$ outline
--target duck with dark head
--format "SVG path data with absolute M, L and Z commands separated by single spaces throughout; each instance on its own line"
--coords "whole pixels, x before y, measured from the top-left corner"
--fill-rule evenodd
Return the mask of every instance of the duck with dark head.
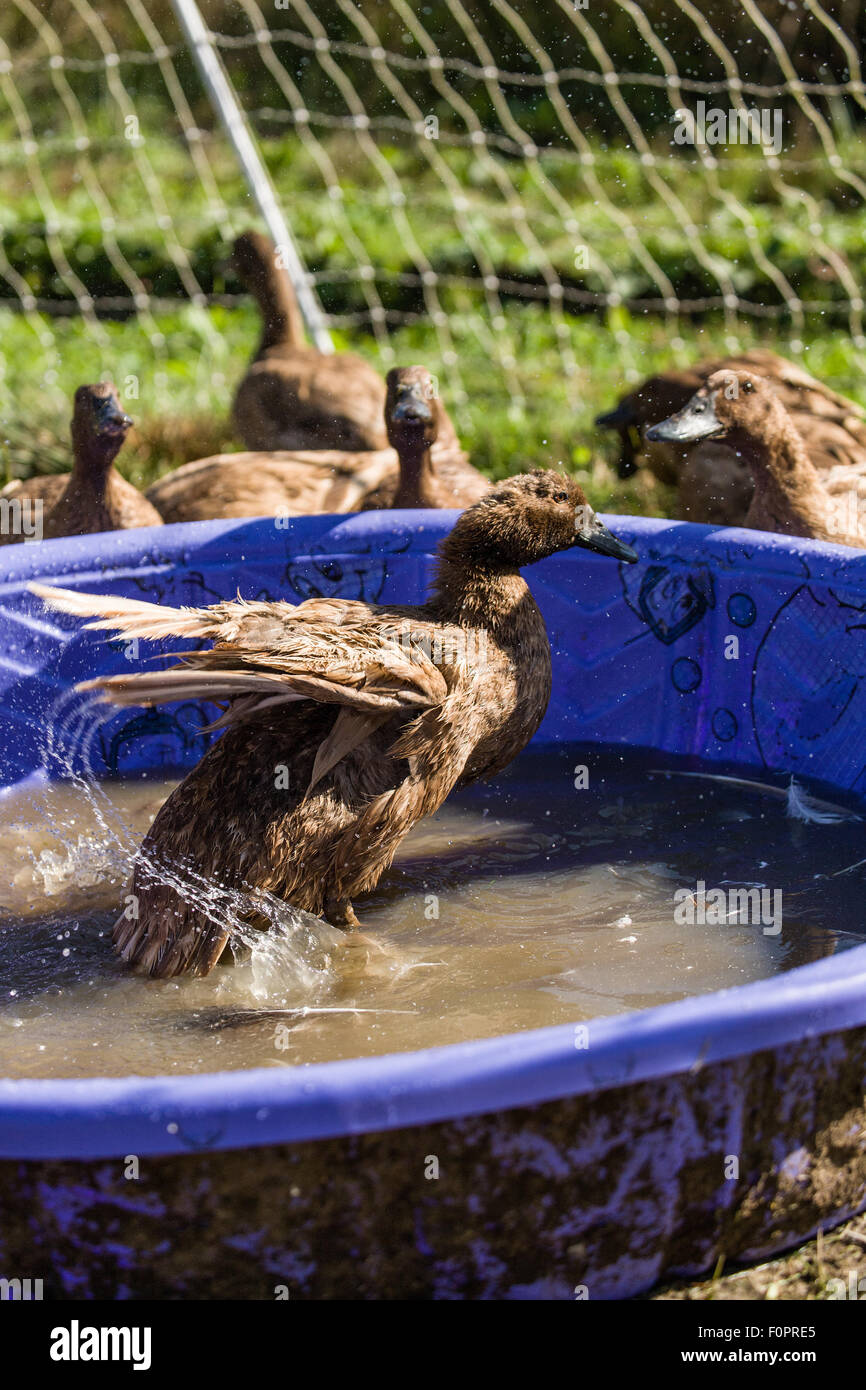
M 459 442 L 455 429 L 440 397 L 436 380 L 424 366 L 415 365 L 390 369 L 386 379 L 385 424 L 389 443 L 396 453 L 398 468 L 363 503 L 363 510 L 385 507 L 413 509 L 428 508 L 466 508 L 489 491 L 490 483 L 469 461 Z
M 44 512 L 42 534 L 45 539 L 162 524 L 162 517 L 138 490 L 124 479 L 113 465 L 133 423 L 121 406 L 116 389 L 110 381 L 81 386 L 75 392 L 71 434 L 74 465 L 70 474 L 42 476 L 12 483 L 3 489 L 0 497 L 40 504 Z M 18 535 L 0 536 L 0 542 L 18 540 Z
M 551 657 L 544 621 L 520 570 L 548 556 L 578 547 L 630 564 L 638 556 L 604 527 L 574 481 L 555 472 L 541 471 L 505 480 L 463 513 L 440 547 L 433 593 L 420 607 L 315 598 L 302 604 L 226 602 L 208 608 L 175 610 L 133 600 L 33 587 L 50 605 L 93 620 L 88 626 L 146 639 L 168 637 L 210 638 L 214 648 L 186 653 L 182 663 L 163 671 L 103 678 L 87 684 L 113 703 L 150 705 L 182 698 L 229 702 L 221 722 L 228 730 L 166 801 L 144 842 L 132 885 L 139 909 L 135 920 L 119 919 L 113 939 L 124 958 L 153 975 L 207 974 L 221 956 L 232 931 L 223 912 L 209 909 L 201 893 L 183 894 L 184 873 L 249 894 L 253 921 L 255 893 L 266 891 L 346 929 L 358 926 L 352 900 L 374 888 L 411 826 L 437 809 L 456 786 L 496 775 L 524 749 L 543 719 L 551 689 Z M 275 786 L 275 765 L 285 764 L 289 775 Z
M 714 373 L 681 411 L 647 430 L 647 439 L 683 445 L 720 437 L 749 468 L 754 484 L 754 493 L 743 525 L 749 528 L 864 547 L 866 540 L 858 534 L 841 531 L 834 518 L 834 501 L 822 477 L 812 463 L 800 433 L 769 383 L 754 372 L 723 370 Z M 862 470 L 837 470 L 836 484 L 845 481 L 837 473 L 849 473 L 851 488 L 857 488 L 863 480 Z

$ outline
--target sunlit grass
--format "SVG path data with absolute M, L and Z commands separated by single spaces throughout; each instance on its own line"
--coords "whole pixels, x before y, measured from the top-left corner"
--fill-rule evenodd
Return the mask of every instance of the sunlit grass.
M 493 478 L 536 465 L 561 464 L 579 475 L 596 506 L 663 513 L 671 500 L 644 474 L 622 485 L 610 465 L 615 445 L 594 428 L 593 417 L 650 370 L 757 344 L 797 357 L 817 375 L 866 404 L 862 359 L 839 316 L 840 288 L 816 272 L 805 204 L 780 204 L 753 152 L 733 159 L 718 175 L 756 226 L 758 245 L 802 293 L 827 300 L 827 311 L 809 315 L 800 353 L 791 346 L 792 329 L 785 320 L 742 316 L 732 339 L 717 315 L 671 321 L 619 307 L 603 316 L 566 307 L 559 339 L 547 303 L 503 294 L 501 321 L 492 320 L 470 243 L 482 244 L 502 279 L 539 280 L 546 257 L 567 284 L 605 289 L 604 262 L 624 298 L 658 291 L 588 183 L 589 172 L 559 152 L 542 155 L 543 172 L 574 216 L 571 229 L 555 210 L 550 194 L 522 161 L 499 161 L 528 217 L 531 237 L 502 197 L 488 161 L 467 150 L 440 149 L 467 200 L 461 226 L 443 181 L 416 152 L 392 147 L 383 151 L 409 198 L 404 212 L 420 246 L 441 279 L 436 289 L 448 326 L 432 322 L 419 289 L 398 279 L 417 270 L 381 177 L 345 135 L 332 138 L 327 149 L 340 178 L 341 200 L 330 197 L 307 147 L 289 135 L 263 142 L 271 172 L 308 264 L 321 275 L 320 294 L 329 312 L 346 317 L 366 306 L 355 254 L 345 233 L 350 227 L 375 269 L 389 324 L 387 360 L 367 328 L 335 332 L 336 345 L 360 352 L 381 368 L 420 361 L 431 369 L 475 464 Z M 119 463 L 139 485 L 191 458 L 239 447 L 230 425 L 231 397 L 257 339 L 253 307 L 240 298 L 234 306 L 187 307 L 94 324 L 73 316 L 26 314 L 0 308 L 0 431 L 3 471 L 20 474 L 69 466 L 67 434 L 72 391 L 81 383 L 112 376 L 138 426 Z M 232 233 L 254 219 L 234 164 L 219 139 L 209 140 L 207 153 L 228 212 L 212 205 L 190 172 L 188 152 L 161 132 L 156 111 L 143 122 L 144 145 L 181 246 L 206 292 L 239 294 L 226 260 Z M 118 245 L 153 297 L 177 300 L 181 292 L 167 242 L 129 149 L 98 107 L 92 114 L 93 144 L 86 157 L 110 194 Z M 639 221 L 641 243 L 683 292 L 701 293 L 709 284 L 688 229 L 654 187 L 633 151 L 599 146 L 593 170 L 607 197 Z M 130 294 L 105 255 L 103 231 L 81 175 L 79 157 L 60 143 L 40 152 L 54 196 L 62 247 L 91 294 Z M 749 244 L 743 218 L 730 208 L 708 215 L 707 174 L 660 151 L 660 174 L 699 227 L 702 246 L 745 297 L 778 301 Z M 47 248 L 43 215 L 15 141 L 0 130 L 0 167 L 9 208 L 4 212 L 4 249 L 36 297 L 70 299 Z M 864 258 L 865 210 L 836 205 L 838 189 L 817 172 L 809 188 L 821 211 L 823 235 L 856 267 Z M 575 272 L 575 225 L 590 254 L 586 273 Z M 468 276 L 473 288 L 451 284 L 451 276 Z

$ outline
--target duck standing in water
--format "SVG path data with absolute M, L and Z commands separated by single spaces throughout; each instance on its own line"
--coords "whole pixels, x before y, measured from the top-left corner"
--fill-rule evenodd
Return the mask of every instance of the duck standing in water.
M 715 372 L 682 410 L 647 430 L 647 439 L 686 445 L 699 441 L 722 438 L 750 470 L 755 488 L 743 525 L 748 528 L 835 542 L 863 548 L 866 544 L 866 536 L 840 525 L 838 501 L 824 485 L 830 481 L 837 496 L 847 486 L 858 494 L 866 481 L 861 470 L 840 468 L 821 476 L 812 464 L 801 435 L 768 382 L 751 372 L 723 370 Z
M 484 493 L 490 484 L 469 462 L 443 404 L 436 394 L 434 379 L 422 365 L 393 369 L 388 373 L 383 423 L 392 447 L 368 451 L 316 450 L 236 453 L 190 462 L 159 479 L 146 494 L 167 523 L 215 518 L 332 514 L 379 508 L 466 507 Z
M 519 570 L 558 552 L 580 547 L 630 563 L 638 556 L 604 527 L 573 480 L 542 470 L 503 481 L 465 512 L 440 545 L 433 593 L 422 606 L 376 606 L 357 601 L 314 599 L 301 604 L 225 602 L 207 608 L 174 610 L 143 602 L 30 586 L 51 606 L 97 620 L 87 626 L 152 639 L 170 636 L 213 639 L 213 649 L 185 654 L 181 663 L 161 672 L 109 677 L 86 683 L 116 704 L 150 704 L 181 699 L 232 701 L 220 722 L 228 729 L 164 804 L 142 846 L 132 884 L 138 916 L 118 919 L 113 939 L 124 958 L 155 976 L 209 973 L 229 940 L 232 926 L 198 893 L 184 892 L 185 881 L 250 893 L 266 891 L 345 929 L 358 926 L 351 900 L 374 888 L 409 829 L 440 806 L 455 786 L 493 776 L 507 766 L 534 736 L 547 707 L 551 686 L 551 659 L 545 624 Z
M 42 535 L 44 539 L 163 524 L 159 513 L 134 486 L 126 481 L 112 465 L 134 421 L 121 408 L 116 388 L 109 382 L 79 386 L 75 393 L 71 431 L 74 461 L 71 474 L 48 475 L 10 482 L 0 492 L 0 498 L 43 509 Z M 22 535 L 0 534 L 0 544 L 23 540 Z
M 238 433 L 249 450 L 300 450 L 335 449 L 354 451 L 382 449 L 386 443 L 382 421 L 386 386 L 372 365 L 351 353 L 324 353 L 306 344 L 301 313 L 287 272 L 278 262 L 278 249 L 268 237 L 250 230 L 235 240 L 232 258 L 233 269 L 258 302 L 262 317 L 262 335 L 256 354 L 234 397 L 233 418 Z

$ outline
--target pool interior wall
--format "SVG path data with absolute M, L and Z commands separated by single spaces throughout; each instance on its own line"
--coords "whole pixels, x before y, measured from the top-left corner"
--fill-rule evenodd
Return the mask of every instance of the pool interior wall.
M 86 1176 L 81 1203 L 90 1221 L 106 1183 L 123 1193 L 117 1160 L 128 1154 L 158 1157 L 165 1195 L 177 1180 L 170 1163 L 207 1167 L 216 1191 L 239 1185 L 232 1150 L 260 1144 L 257 1180 L 283 1155 L 323 1162 L 333 1141 L 344 1164 L 371 1149 L 353 1200 L 367 1222 L 377 1197 L 371 1162 L 431 1149 L 430 1126 L 455 1134 L 461 1185 L 473 1134 L 484 1150 L 459 1211 L 468 1240 L 473 1199 L 491 1179 L 498 1197 L 482 1204 L 488 1223 L 519 1210 L 523 1192 L 560 1171 L 571 1195 L 555 1256 L 516 1254 L 506 1276 L 495 1277 L 483 1244 L 464 1248 L 457 1290 L 427 1274 L 416 1296 L 543 1297 L 548 1268 L 551 1297 L 569 1296 L 570 1278 L 590 1280 L 590 1296 L 626 1296 L 671 1269 L 703 1269 L 721 1240 L 728 1255 L 766 1253 L 862 1206 L 864 1197 L 862 1098 L 866 1076 L 866 948 L 860 947 L 766 982 L 619 1018 L 593 1020 L 579 1040 L 570 1026 L 404 1055 L 220 1076 L 0 1083 L 0 1157 L 34 1160 L 15 1169 L 6 1163 L 0 1245 L 4 1266 L 20 1248 L 17 1205 L 28 1182 L 48 1226 L 63 1219 L 48 1210 Z M 791 774 L 862 800 L 866 775 L 866 554 L 816 543 L 649 519 L 609 518 L 609 525 L 637 548 L 642 563 L 625 568 L 578 550 L 526 571 L 547 623 L 554 657 L 554 691 L 539 740 L 655 748 L 721 769 L 735 767 L 780 784 Z M 79 678 L 124 670 L 138 656 L 119 643 L 99 644 L 72 619 L 49 613 L 25 588 L 29 578 L 174 604 L 204 604 L 228 597 L 303 599 L 318 594 L 379 601 L 421 601 L 427 589 L 435 544 L 453 522 L 453 513 L 388 513 L 351 517 L 204 523 L 4 548 L 0 558 L 0 786 L 43 775 L 107 775 L 192 766 L 206 747 L 199 707 L 120 712 L 97 736 L 72 688 Z M 737 1152 L 752 1165 L 746 1184 L 719 1184 L 715 1161 Z M 65 1256 L 46 1235 L 74 1294 L 76 1268 L 87 1263 L 79 1227 Z M 457 1196 L 421 1178 L 412 1207 L 447 1209 Z M 116 1270 L 111 1297 L 143 1296 L 148 1259 L 131 1257 L 141 1277 L 126 1296 Z M 789 1190 L 784 1214 L 775 1221 L 767 1173 Z M 186 1186 L 159 1208 L 175 1224 L 190 1200 Z M 285 1265 L 287 1239 L 271 1202 L 273 1249 Z M 821 1170 L 821 1153 L 844 1138 L 847 1157 Z M 81 1274 L 78 1296 L 94 1296 L 100 1278 Z M 395 1273 L 364 1285 L 388 1297 Z M 565 1238 L 585 1251 L 563 1266 Z M 645 1259 L 636 1257 L 631 1230 L 644 1233 Z M 414 1249 L 435 1251 L 422 1225 Z M 253 1239 L 242 1221 L 225 1240 Z M 696 1226 L 691 1254 L 681 1243 L 689 1225 Z M 258 1297 L 258 1273 L 239 1296 Z M 517 1224 L 529 1242 L 533 1222 Z M 637 1218 L 642 1192 L 647 1225 Z
M 610 524 L 637 546 L 642 563 L 624 566 L 578 549 L 552 558 L 525 571 L 547 623 L 554 660 L 554 690 L 538 739 L 656 748 L 714 763 L 817 778 L 861 796 L 866 788 L 865 736 L 866 688 L 860 689 L 866 641 L 866 552 L 738 530 L 638 518 L 610 518 Z M 139 654 L 123 640 L 101 641 L 74 618 L 50 612 L 25 587 L 30 578 L 173 605 L 202 605 L 237 596 L 298 602 L 320 595 L 387 603 L 424 601 L 432 571 L 432 553 L 457 514 L 389 512 L 333 517 L 196 523 L 5 547 L 0 555 L 0 786 L 9 785 L 46 766 L 46 754 L 81 772 L 88 766 L 74 715 L 85 702 L 70 689 L 83 677 L 126 671 Z M 195 765 L 207 743 L 199 707 L 188 702 L 165 711 L 120 711 L 88 751 L 93 775 Z

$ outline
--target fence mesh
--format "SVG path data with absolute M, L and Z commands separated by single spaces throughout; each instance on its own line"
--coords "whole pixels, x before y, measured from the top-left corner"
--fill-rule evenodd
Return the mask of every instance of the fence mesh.
M 832 333 L 851 377 L 866 364 L 861 277 L 866 169 L 861 138 L 866 107 L 859 4 L 720 2 L 710 15 L 688 0 L 477 1 L 339 0 L 212 1 L 200 5 L 340 344 L 351 341 L 384 367 L 420 354 L 447 379 L 449 404 L 476 414 L 501 407 L 510 421 L 542 417 L 554 379 L 563 406 L 583 396 L 597 359 L 607 381 L 629 382 L 645 371 L 650 347 L 688 358 L 699 326 L 712 325 L 714 349 L 771 337 L 796 357 Z M 0 27 L 0 160 L 4 188 L 0 258 L 1 420 L 20 419 L 32 395 L 50 415 L 75 382 L 110 373 L 151 412 L 227 400 L 255 331 L 249 308 L 226 263 L 229 239 L 257 217 L 168 1 L 9 0 Z

